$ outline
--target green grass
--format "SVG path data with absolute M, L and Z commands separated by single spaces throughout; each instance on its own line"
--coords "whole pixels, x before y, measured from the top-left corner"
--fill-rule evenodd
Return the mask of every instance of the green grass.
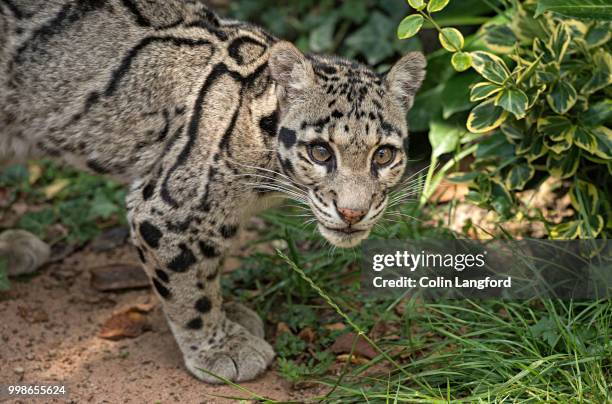
M 329 388 L 329 394 L 310 399 L 319 402 L 540 402 L 563 403 L 573 402 L 596 403 L 612 402 L 612 303 L 608 301 L 568 302 L 554 300 L 509 301 L 450 301 L 424 302 L 415 297 L 398 300 L 367 297 L 359 292 L 358 250 L 331 250 L 315 233 L 286 211 L 272 211 L 262 215 L 271 225 L 262 242 L 278 239 L 285 239 L 289 246 L 282 252 L 258 253 L 243 259 L 243 266 L 225 279 L 225 286 L 235 295 L 254 305 L 269 323 L 285 322 L 291 331 L 276 337 L 277 369 L 280 374 L 297 385 L 321 384 Z M 339 335 L 351 331 L 363 335 L 373 343 L 380 355 L 364 365 L 341 365 L 341 377 L 332 375 L 331 370 L 339 370 L 329 349 Z M 415 220 L 387 223 L 374 237 L 409 239 L 428 237 L 455 237 L 440 224 L 424 225 L 425 215 L 414 203 L 401 207 L 404 215 L 414 216 Z M 373 337 L 370 330 L 382 322 L 392 330 L 391 335 Z M 318 336 L 314 342 L 305 342 L 296 335 L 307 326 Z M 324 325 L 341 321 L 348 327 L 342 331 L 328 331 Z M 260 396 L 251 396 L 259 401 L 266 401 Z

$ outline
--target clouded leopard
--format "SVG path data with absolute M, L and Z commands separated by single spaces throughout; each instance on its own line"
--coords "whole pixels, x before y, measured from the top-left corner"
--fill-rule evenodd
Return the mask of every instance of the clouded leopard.
M 397 62 L 386 75 L 380 75 L 359 64 L 333 56 L 307 55 L 251 24 L 220 18 L 196 0 L 0 0 L 0 155 L 47 154 L 75 165 L 117 178 L 131 186 L 126 202 L 133 240 L 190 372 L 204 381 L 217 382 L 199 369 L 204 369 L 235 381 L 251 380 L 263 371 L 275 356 L 272 348 L 264 339 L 262 322 L 253 311 L 237 304 L 222 304 L 219 274 L 221 260 L 246 219 L 279 193 L 307 204 L 317 220 L 320 233 L 335 246 L 352 247 L 365 238 L 386 207 L 388 191 L 401 179 L 406 163 L 405 147 L 408 134 L 405 116 L 422 81 L 426 62 L 420 53 L 410 53 Z

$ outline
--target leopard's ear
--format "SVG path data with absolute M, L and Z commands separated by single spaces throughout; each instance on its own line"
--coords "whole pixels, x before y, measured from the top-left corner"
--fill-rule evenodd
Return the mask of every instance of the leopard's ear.
M 385 84 L 390 92 L 402 103 L 406 110 L 409 110 L 412 106 L 416 92 L 420 87 L 425 76 L 426 59 L 422 53 L 418 52 L 411 52 L 402 57 L 390 70 L 385 77 Z
M 269 62 L 269 66 L 272 78 L 289 94 L 303 91 L 316 84 L 316 77 L 312 65 L 307 59 L 295 46 L 284 40 L 273 45 L 270 50 Z

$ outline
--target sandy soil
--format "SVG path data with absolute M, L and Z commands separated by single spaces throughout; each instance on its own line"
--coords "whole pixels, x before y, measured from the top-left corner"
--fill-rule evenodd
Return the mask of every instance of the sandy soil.
M 91 287 L 89 268 L 106 263 L 136 263 L 137 259 L 131 247 L 127 245 L 102 253 L 95 253 L 88 249 L 75 253 L 58 264 L 49 265 L 28 281 L 13 281 L 11 290 L 0 295 L 0 384 L 20 383 L 25 384 L 50 383 L 67 385 L 69 397 L 53 401 L 49 398 L 39 399 L 35 402 L 122 403 L 220 403 L 234 401 L 213 396 L 245 396 L 241 392 L 228 386 L 211 386 L 196 380 L 184 369 L 180 353 L 166 324 L 156 298 L 146 289 L 117 292 L 99 292 Z M 136 338 L 111 341 L 98 337 L 102 324 L 115 312 L 142 303 L 154 303 L 155 307 L 147 314 L 153 328 Z M 264 376 L 243 386 L 263 396 L 279 400 L 299 400 L 303 392 L 292 390 L 290 385 L 270 369 Z M 4 402 L 34 402 L 27 399 Z

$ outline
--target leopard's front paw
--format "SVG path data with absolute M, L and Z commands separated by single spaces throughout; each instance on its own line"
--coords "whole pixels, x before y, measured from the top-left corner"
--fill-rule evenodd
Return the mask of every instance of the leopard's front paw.
M 185 353 L 185 363 L 190 372 L 201 380 L 210 383 L 224 383 L 219 379 L 201 370 L 203 370 L 232 381 L 239 382 L 251 380 L 263 373 L 274 358 L 275 354 L 272 347 L 263 339 L 252 334 L 245 329 L 239 326 L 241 330 L 235 334 L 227 336 L 207 350 L 190 350 Z

